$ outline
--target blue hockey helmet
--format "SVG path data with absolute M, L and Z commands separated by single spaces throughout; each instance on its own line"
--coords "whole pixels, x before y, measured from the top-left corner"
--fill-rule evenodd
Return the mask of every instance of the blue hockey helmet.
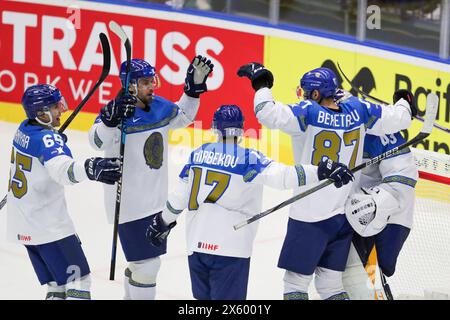
M 216 133 L 220 133 L 223 137 L 228 136 L 238 136 L 238 137 L 243 135 L 244 121 L 244 117 L 242 112 L 238 105 L 221 105 L 214 113 L 212 124 L 212 128 Z
M 305 93 L 305 97 L 309 99 L 311 97 L 311 93 L 315 90 L 318 90 L 322 98 L 328 98 L 333 96 L 338 86 L 337 79 L 335 74 L 330 68 L 320 67 L 322 68 L 317 68 L 305 73 L 301 79 L 300 84 L 301 87 Z
M 37 113 L 44 113 L 49 112 L 51 106 L 56 104 L 60 109 L 61 113 L 67 110 L 67 105 L 64 98 L 61 94 L 60 90 L 53 86 L 48 84 L 38 84 L 29 87 L 25 91 L 22 97 L 22 105 L 26 114 L 29 119 L 36 119 L 39 114 Z
M 129 76 L 130 82 L 137 83 L 140 78 L 147 78 L 154 77 L 156 81 L 155 85 L 160 83 L 159 82 L 156 72 L 155 68 L 143 59 L 132 59 L 130 67 Z M 125 61 L 121 64 L 119 76 L 123 87 L 125 87 L 126 75 L 126 68 L 127 62 Z

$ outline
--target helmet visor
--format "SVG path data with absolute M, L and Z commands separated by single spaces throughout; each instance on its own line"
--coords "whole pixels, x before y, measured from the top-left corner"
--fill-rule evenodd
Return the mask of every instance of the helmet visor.
M 66 112 L 68 110 L 68 106 L 66 101 L 64 97 L 62 96 L 60 101 L 56 103 L 56 105 L 59 111 L 62 113 Z
M 146 88 L 156 89 L 160 88 L 160 81 L 158 75 L 154 74 L 156 75 L 151 77 L 147 77 L 139 78 L 138 81 L 138 87 L 142 89 L 148 89 Z

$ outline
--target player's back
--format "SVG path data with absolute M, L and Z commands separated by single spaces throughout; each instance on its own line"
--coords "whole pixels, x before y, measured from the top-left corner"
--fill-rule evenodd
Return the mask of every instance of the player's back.
M 344 103 L 339 104 L 340 110 L 336 111 L 320 105 L 314 101 L 307 100 L 291 107 L 298 119 L 301 132 L 297 135 L 292 135 L 292 140 L 295 162 L 299 164 L 312 164 L 317 165 L 324 157 L 343 163 L 352 168 L 361 163 L 362 159 L 364 139 L 366 132 L 366 128 L 376 121 L 376 117 L 370 119 L 367 108 L 360 99 L 349 99 Z M 290 211 L 292 217 L 299 220 L 312 222 L 326 219 L 336 214 L 343 213 L 343 206 L 348 195 L 352 188 L 352 183 L 337 189 L 331 185 L 293 204 Z M 297 192 L 305 191 L 305 187 L 301 187 Z M 355 179 L 360 175 L 355 174 Z M 326 198 L 326 203 L 322 200 Z
M 263 185 L 251 182 L 270 161 L 258 152 L 251 149 L 243 148 L 235 144 L 213 143 L 204 145 L 191 153 L 189 164 L 184 169 L 180 177 L 184 178 L 188 177 L 189 193 L 187 223 L 188 245 L 192 251 L 229 256 L 244 257 L 250 256 L 252 244 L 257 230 L 257 222 L 236 232 L 232 226 L 260 212 L 262 205 Z
M 26 244 L 39 244 L 54 241 L 55 237 L 73 234 L 74 230 L 72 223 L 68 215 L 63 186 L 54 181 L 50 176 L 45 166 L 46 162 L 60 155 L 72 156 L 70 151 L 59 134 L 38 125 L 29 124 L 29 120 L 25 120 L 19 127 L 14 137 L 11 158 L 10 181 L 8 197 L 8 240 Z

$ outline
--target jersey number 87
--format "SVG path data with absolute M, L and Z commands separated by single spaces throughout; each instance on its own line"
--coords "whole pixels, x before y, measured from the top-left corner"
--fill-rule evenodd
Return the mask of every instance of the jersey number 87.
M 314 138 L 314 149 L 312 155 L 312 164 L 317 166 L 324 156 L 325 157 L 337 162 L 339 161 L 339 153 L 341 150 L 341 146 L 342 140 L 338 134 L 334 131 L 324 130 L 317 134 Z M 360 136 L 360 127 L 351 131 L 345 132 L 344 131 L 343 138 L 345 146 L 354 146 L 350 160 L 348 165 L 350 169 L 354 168 L 355 166 L 358 152 Z

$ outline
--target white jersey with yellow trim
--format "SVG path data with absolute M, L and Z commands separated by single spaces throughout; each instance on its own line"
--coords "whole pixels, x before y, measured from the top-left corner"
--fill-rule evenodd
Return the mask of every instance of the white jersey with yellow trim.
M 32 124 L 29 120 L 25 120 L 20 125 L 14 137 L 11 158 L 10 178 L 7 207 L 7 239 L 13 242 L 28 245 L 38 245 L 60 240 L 75 233 L 75 229 L 67 209 L 63 185 L 69 185 L 77 183 L 87 178 L 84 166 L 84 162 L 74 161 L 70 150 L 59 133 L 37 124 Z
M 279 129 L 291 135 L 295 162 L 297 164 L 304 163 L 317 165 L 322 158 L 329 158 L 334 161 L 343 163 L 352 168 L 361 163 L 366 132 L 378 135 L 397 132 L 410 126 L 411 120 L 409 105 L 405 100 L 401 99 L 393 106 L 380 106 L 358 98 L 352 97 L 339 104 L 340 110 L 336 111 L 326 108 L 311 100 L 302 101 L 297 104 L 289 105 L 274 101 L 270 89 L 262 88 L 256 92 L 254 100 L 255 113 L 260 123 L 272 129 Z M 355 184 L 348 184 L 338 189 L 333 185 L 328 186 L 292 204 L 290 208 L 290 217 L 296 220 L 308 222 L 315 222 L 327 219 L 337 214 L 344 214 L 344 203 Z M 294 190 L 295 194 L 305 191 L 307 187 L 301 187 Z M 356 173 L 354 178 L 358 180 L 360 173 Z
M 263 185 L 267 185 L 279 189 L 288 189 L 301 185 L 318 182 L 317 167 L 312 165 L 300 166 L 287 166 L 273 161 L 259 152 L 252 149 L 243 148 L 233 143 L 213 143 L 204 145 L 191 153 L 188 164 L 182 170 L 179 181 L 169 195 L 167 206 L 162 213 L 165 221 L 173 221 L 182 210 L 187 209 L 187 246 L 189 251 L 217 255 L 246 258 L 251 256 L 253 243 L 258 226 L 258 221 L 236 231 L 234 225 L 261 212 Z
M 143 218 L 162 210 L 167 199 L 168 187 L 168 136 L 169 130 L 188 126 L 193 122 L 199 106 L 199 99 L 190 97 L 184 94 L 177 104 L 158 96 L 154 97 L 148 111 L 137 108 L 134 116 L 126 119 L 126 134 L 123 175 L 119 223 L 125 223 Z M 107 127 L 101 120 L 99 115 L 89 131 L 89 140 L 92 147 L 98 150 L 103 150 L 105 157 L 119 157 L 121 133 L 119 129 Z M 105 207 L 109 224 L 113 222 L 115 210 L 117 185 L 105 185 L 104 190 Z

